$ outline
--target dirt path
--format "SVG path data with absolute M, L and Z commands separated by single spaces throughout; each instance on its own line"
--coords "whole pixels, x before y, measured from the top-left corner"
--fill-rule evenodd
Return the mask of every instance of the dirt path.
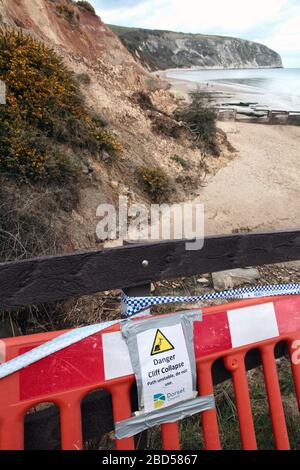
M 221 128 L 228 134 L 229 140 L 238 151 L 237 157 L 210 179 L 197 200 L 205 205 L 205 234 L 211 234 L 230 233 L 233 229 L 249 228 L 253 230 L 300 228 L 300 127 L 284 126 L 271 126 L 243 123 L 220 123 Z

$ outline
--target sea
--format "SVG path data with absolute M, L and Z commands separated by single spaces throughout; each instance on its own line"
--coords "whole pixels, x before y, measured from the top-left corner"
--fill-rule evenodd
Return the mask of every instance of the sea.
M 189 70 L 179 69 L 167 71 L 166 77 L 197 83 L 211 90 L 214 86 L 221 85 L 222 90 L 228 91 L 229 96 L 232 93 L 231 97 L 251 102 L 256 102 L 260 105 L 264 105 L 271 108 L 289 111 L 296 111 L 300 112 L 300 68 L 285 68 L 281 69 L 247 69 L 203 70 L 191 69 Z

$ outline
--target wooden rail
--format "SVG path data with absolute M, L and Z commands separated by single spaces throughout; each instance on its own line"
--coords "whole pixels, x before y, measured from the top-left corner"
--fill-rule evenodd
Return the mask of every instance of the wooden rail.
M 202 250 L 186 251 L 186 241 L 170 241 L 142 244 L 135 244 L 99 251 L 90 251 L 0 264 L 0 308 L 10 309 L 26 305 L 58 301 L 90 294 L 102 291 L 141 285 L 154 281 L 164 280 L 243 267 L 295 260 L 300 259 L 300 230 L 279 232 L 243 234 L 207 237 Z

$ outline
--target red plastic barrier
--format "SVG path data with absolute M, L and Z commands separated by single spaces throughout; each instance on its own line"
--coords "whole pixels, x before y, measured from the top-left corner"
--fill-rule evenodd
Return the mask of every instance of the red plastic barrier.
M 300 296 L 292 296 L 241 301 L 203 309 L 203 322 L 195 322 L 194 339 L 198 381 L 198 391 L 200 396 L 213 394 L 212 366 L 216 360 L 223 358 L 225 368 L 231 373 L 238 415 L 242 448 L 247 449 L 257 449 L 245 364 L 245 355 L 252 349 L 258 349 L 261 355 L 276 449 L 290 449 L 278 378 L 274 349 L 279 342 L 284 341 L 288 344 L 291 361 L 297 399 L 300 407 Z M 0 450 L 24 449 L 24 418 L 28 410 L 42 403 L 49 402 L 56 404 L 60 411 L 61 441 L 62 449 L 82 449 L 81 402 L 86 395 L 97 389 L 107 390 L 112 396 L 114 419 L 115 423 L 127 419 L 132 416 L 130 390 L 135 380 L 128 357 L 122 352 L 121 336 L 117 325 L 54 354 L 0 381 Z M 63 333 L 63 331 L 48 333 L 7 339 L 0 341 L 0 362 L 7 361 Z M 202 412 L 202 424 L 205 448 L 212 450 L 221 449 L 216 409 Z M 163 449 L 168 450 L 180 449 L 180 437 L 177 423 L 161 425 Z M 124 450 L 134 449 L 134 437 L 116 441 L 116 448 Z

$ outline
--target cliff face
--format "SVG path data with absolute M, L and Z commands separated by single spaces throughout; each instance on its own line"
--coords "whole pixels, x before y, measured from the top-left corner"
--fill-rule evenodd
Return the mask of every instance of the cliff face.
M 178 33 L 166 31 L 124 28 L 116 26 L 111 26 L 111 29 L 117 33 L 122 41 L 133 55 L 135 57 L 139 59 L 152 70 L 164 70 L 170 68 L 188 68 L 192 67 L 215 68 L 278 68 L 282 67 L 282 61 L 280 55 L 274 51 L 263 45 L 249 41 L 240 39 L 218 36 L 212 36 L 197 34 L 190 34 Z
M 96 215 L 96 207 L 103 202 L 115 202 L 117 192 L 126 195 L 130 188 L 135 198 L 135 187 L 131 186 L 134 170 L 137 166 L 145 163 L 144 159 L 158 160 L 159 144 L 158 139 L 151 135 L 150 126 L 147 119 L 141 111 L 138 105 L 132 103 L 131 97 L 134 91 L 148 93 L 160 87 L 160 82 L 154 78 L 132 56 L 116 35 L 102 22 L 101 18 L 77 6 L 69 0 L 0 0 L 0 27 L 4 25 L 11 29 L 29 34 L 51 47 L 63 60 L 66 65 L 77 76 L 87 77 L 87 81 L 81 85 L 81 90 L 85 96 L 88 107 L 93 113 L 100 114 L 124 146 L 124 151 L 116 165 L 110 160 L 105 162 L 101 155 L 93 159 L 84 149 L 80 156 L 83 170 L 80 183 L 79 206 L 69 214 L 65 213 L 60 215 L 64 224 L 69 227 L 67 239 L 71 239 L 71 244 L 60 249 L 63 251 L 94 246 L 96 242 L 95 229 L 98 222 Z M 59 215 L 55 213 L 52 218 L 57 224 Z M 117 166 L 121 167 L 122 171 Z
M 102 22 L 101 18 L 76 5 L 69 0 L 0 0 L 0 23 L 9 26 L 27 31 L 48 44 L 63 55 L 76 61 L 80 60 L 89 65 L 96 64 L 101 61 L 112 67 L 122 66 L 127 69 L 130 78 L 135 71 L 142 78 L 150 78 L 143 67 L 135 61 L 115 34 Z
M 117 157 L 101 154 L 92 156 L 83 148 L 79 156 L 82 167 L 77 207 L 71 213 L 53 214 L 52 221 L 70 228 L 66 231 L 67 246 L 61 247 L 61 251 L 88 248 L 98 246 L 99 241 L 96 237 L 95 230 L 99 220 L 96 215 L 97 206 L 102 203 L 112 203 L 118 206 L 118 195 L 128 197 L 129 204 L 142 201 L 149 202 L 149 197 L 142 186 L 138 174 L 139 168 L 158 168 L 166 173 L 174 187 L 174 199 L 183 200 L 194 191 L 204 170 L 201 164 L 201 153 L 186 136 L 176 138 L 160 131 L 161 122 L 154 124 L 154 112 L 147 104 L 147 99 L 167 115 L 172 113 L 177 105 L 172 95 L 165 89 L 167 85 L 148 72 L 136 58 L 132 56 L 115 33 L 104 24 L 99 17 L 79 7 L 71 0 L 0 0 L 0 24 L 33 36 L 53 48 L 76 77 L 86 77 L 80 86 L 90 111 L 102 116 L 123 146 L 123 152 Z M 190 170 L 184 170 L 174 159 L 174 155 L 181 156 L 189 162 Z M 213 172 L 220 164 L 212 157 L 207 162 Z M 139 95 L 146 96 L 146 104 L 140 99 Z M 166 115 L 158 116 L 162 120 Z M 224 152 L 225 162 L 227 157 Z

